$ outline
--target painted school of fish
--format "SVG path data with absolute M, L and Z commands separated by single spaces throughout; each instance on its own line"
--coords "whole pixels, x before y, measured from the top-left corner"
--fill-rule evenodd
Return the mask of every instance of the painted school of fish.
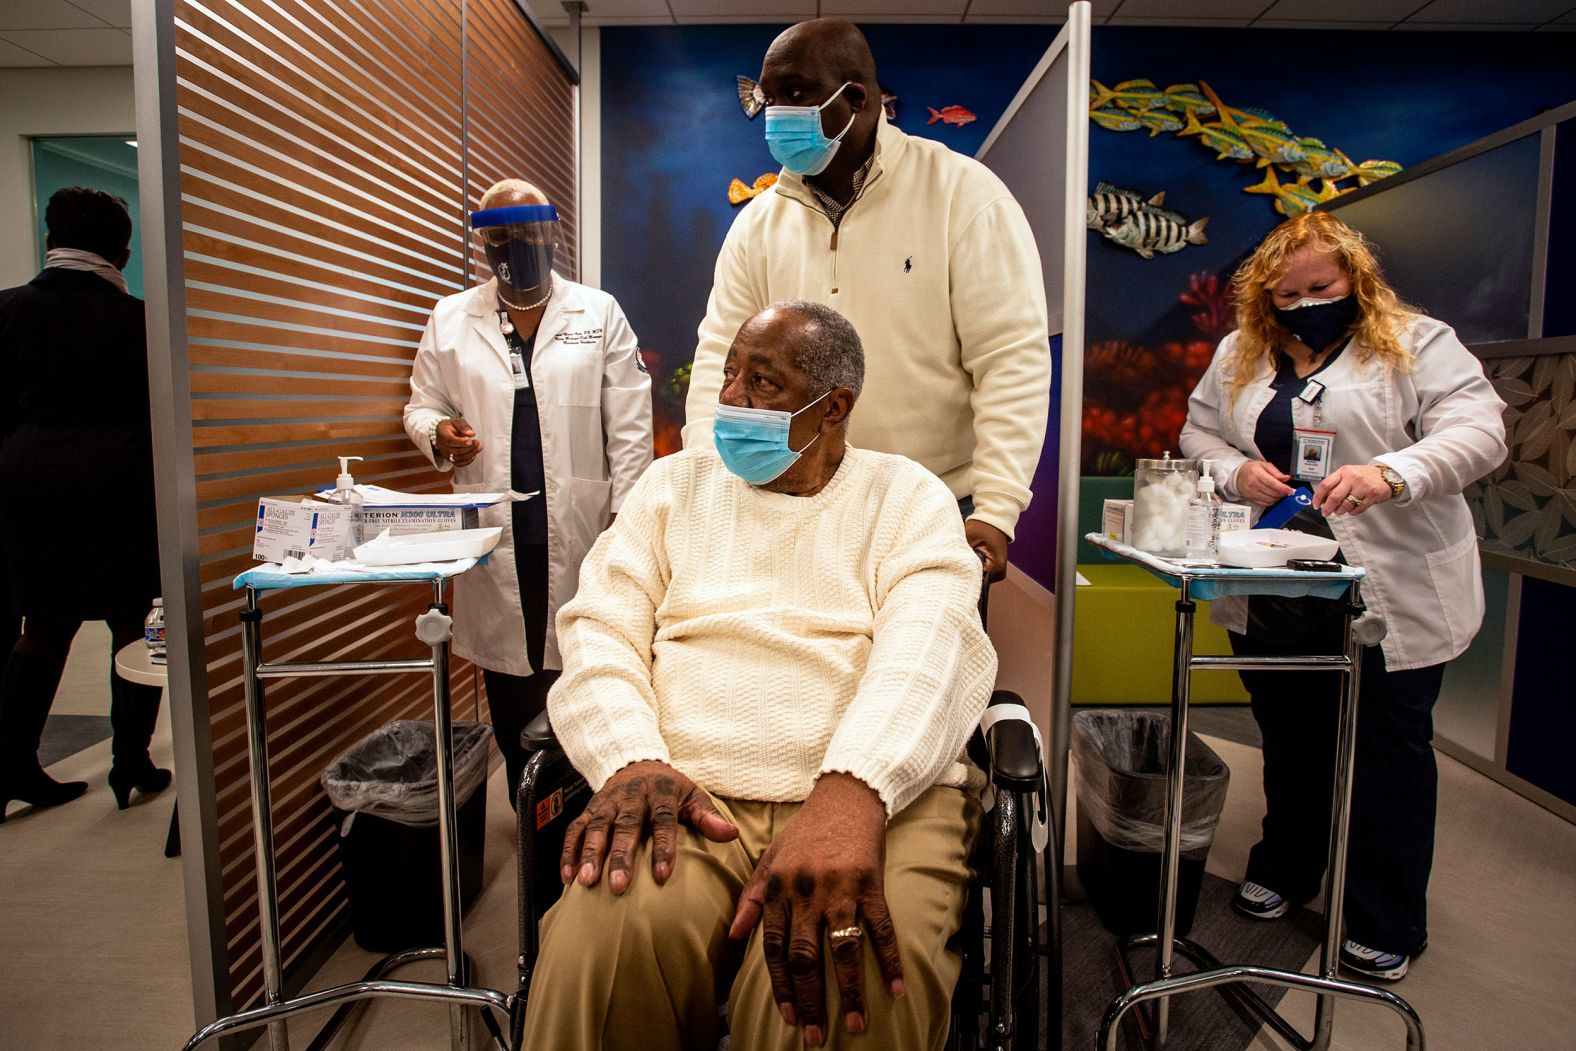
M 1262 109 L 1233 107 L 1224 103 L 1207 83 L 1173 85 L 1162 90 L 1149 80 L 1136 78 L 1109 87 L 1095 79 L 1090 86 L 1090 119 L 1102 128 L 1122 132 L 1147 129 L 1151 137 L 1170 131 L 1181 137 L 1195 137 L 1220 160 L 1253 164 L 1267 169 L 1264 179 L 1243 191 L 1271 196 L 1276 210 L 1287 216 L 1299 215 L 1342 193 L 1397 173 L 1402 167 L 1394 161 L 1371 159 L 1356 164 L 1344 153 L 1317 138 L 1297 135 L 1282 121 Z M 1277 167 L 1287 178 L 1276 177 Z

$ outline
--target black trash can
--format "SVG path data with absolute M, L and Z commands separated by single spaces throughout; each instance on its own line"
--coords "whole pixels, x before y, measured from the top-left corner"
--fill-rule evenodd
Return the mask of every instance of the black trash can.
M 1161 856 L 1166 820 L 1166 770 L 1170 753 L 1170 718 L 1162 713 L 1101 710 L 1077 712 L 1072 721 L 1072 751 L 1077 765 L 1078 875 L 1103 925 L 1120 935 L 1155 932 L 1161 876 Z M 1201 889 L 1205 863 L 1225 800 L 1230 771 L 1217 754 L 1190 732 L 1184 766 L 1185 783 L 1175 931 L 1180 937 L 1191 929 Z
M 354 940 L 362 949 L 386 952 L 443 944 L 442 864 L 439 846 L 435 731 L 431 722 L 397 720 L 358 742 L 325 770 L 319 779 L 336 809 L 344 813 L 338 836 L 346 878 Z M 473 902 L 482 887 L 485 828 L 489 726 L 481 723 L 455 723 L 453 729 L 453 762 L 461 911 Z

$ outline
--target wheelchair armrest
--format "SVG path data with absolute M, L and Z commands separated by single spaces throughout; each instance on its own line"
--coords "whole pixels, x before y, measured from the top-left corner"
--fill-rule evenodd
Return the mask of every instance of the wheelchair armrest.
M 550 723 L 548 712 L 544 710 L 528 724 L 521 734 L 521 745 L 528 751 L 539 751 L 544 749 L 557 747 L 556 736 Z
M 989 759 L 988 775 L 992 783 L 998 787 L 1021 792 L 1033 792 L 1039 790 L 1043 782 L 1040 752 L 1032 725 L 1020 719 L 1007 718 L 993 724 L 985 736 Z M 992 694 L 990 707 L 1005 704 L 1021 705 L 1023 701 L 1016 695 L 1006 691 L 998 691 Z

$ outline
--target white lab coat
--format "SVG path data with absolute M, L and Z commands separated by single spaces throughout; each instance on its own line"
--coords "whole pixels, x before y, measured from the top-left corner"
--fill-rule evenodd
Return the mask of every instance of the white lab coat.
M 545 669 L 561 669 L 554 622 L 557 610 L 575 594 L 581 560 L 653 457 L 650 382 L 638 351 L 637 340 L 616 300 L 606 293 L 557 276 L 535 337 L 531 368 L 540 419 L 545 485 L 548 523 L 549 575 Z M 440 300 L 430 317 L 414 362 L 403 423 L 414 445 L 442 471 L 454 470 L 454 491 L 509 491 L 514 390 L 508 344 L 499 327 L 495 280 Z M 456 579 L 455 653 L 485 668 L 519 676 L 533 674 L 527 655 L 509 503 L 482 510 L 481 526 L 502 526 L 503 534 L 488 563 Z M 474 429 L 484 448 L 470 465 L 456 469 L 436 455 L 427 438 L 432 420 L 462 416 Z
M 1486 379 L 1480 361 L 1465 348 L 1448 324 L 1420 316 L 1402 334 L 1415 356 L 1409 372 L 1390 371 L 1375 360 L 1363 361 L 1355 343 L 1317 377 L 1324 385 L 1321 424 L 1313 424 L 1314 407 L 1293 401 L 1294 426 L 1336 431 L 1331 467 L 1380 462 L 1393 468 L 1407 483 L 1401 498 L 1377 504 L 1359 515 L 1335 515 L 1326 519 L 1347 561 L 1369 571 L 1361 591 L 1368 608 L 1383 618 L 1389 631 L 1382 645 L 1387 670 L 1395 671 L 1441 664 L 1464 651 L 1481 625 L 1484 603 L 1477 540 L 1463 488 L 1496 468 L 1506 456 L 1503 403 Z M 1184 456 L 1211 460 L 1227 500 L 1238 499 L 1234 475 L 1245 461 L 1264 458 L 1253 441 L 1258 419 L 1273 397 L 1268 365 L 1240 390 L 1228 414 L 1220 365 L 1233 352 L 1236 332 L 1223 339 L 1210 366 L 1190 398 L 1188 420 L 1180 437 Z M 1236 598 L 1212 602 L 1212 620 L 1230 630 L 1246 630 L 1246 599 Z

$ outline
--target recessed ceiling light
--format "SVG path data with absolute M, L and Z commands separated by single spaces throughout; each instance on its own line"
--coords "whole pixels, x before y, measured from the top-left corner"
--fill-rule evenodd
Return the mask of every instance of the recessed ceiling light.
M 126 145 L 136 148 L 138 147 L 138 141 L 134 139 L 130 140 L 124 140 Z

